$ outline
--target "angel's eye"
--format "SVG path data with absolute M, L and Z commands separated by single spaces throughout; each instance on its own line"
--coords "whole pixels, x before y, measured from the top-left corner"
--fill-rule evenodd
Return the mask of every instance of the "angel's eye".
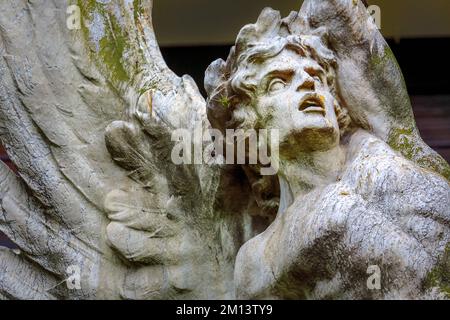
M 281 90 L 285 88 L 286 86 L 286 82 L 279 78 L 274 78 L 270 83 L 267 90 L 269 93 L 273 93 Z

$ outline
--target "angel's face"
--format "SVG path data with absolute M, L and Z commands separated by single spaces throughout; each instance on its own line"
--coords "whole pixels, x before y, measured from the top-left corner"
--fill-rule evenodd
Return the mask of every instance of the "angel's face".
M 298 151 L 315 151 L 326 150 L 339 143 L 339 129 L 334 106 L 335 101 L 327 84 L 326 72 L 314 59 L 302 57 L 292 50 L 285 49 L 278 55 L 267 60 L 262 64 L 255 66 L 258 70 L 256 74 L 257 92 L 253 105 L 257 114 L 259 122 L 267 129 L 278 129 L 280 136 L 280 155 L 294 156 Z

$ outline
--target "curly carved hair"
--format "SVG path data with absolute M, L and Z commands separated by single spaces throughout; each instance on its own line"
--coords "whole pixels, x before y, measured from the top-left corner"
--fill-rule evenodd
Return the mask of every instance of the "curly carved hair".
M 313 58 L 327 73 L 327 82 L 336 100 L 335 107 L 342 135 L 346 132 L 351 122 L 347 110 L 341 106 L 335 84 L 335 74 L 336 62 L 334 54 L 325 44 L 325 33 L 323 29 L 309 30 L 295 11 L 283 20 L 278 12 L 266 7 L 261 14 L 256 24 L 247 25 L 241 30 L 233 47 L 226 61 L 219 59 L 213 62 L 206 71 L 205 80 L 205 87 L 208 94 L 208 117 L 213 127 L 223 131 L 229 128 L 234 129 L 241 128 L 245 129 L 254 128 L 257 120 L 255 112 L 249 105 L 250 101 L 255 97 L 255 89 L 257 84 L 252 81 L 255 71 L 254 65 L 276 56 L 285 49 L 294 51 L 301 57 Z M 310 34 L 304 34 L 306 30 Z

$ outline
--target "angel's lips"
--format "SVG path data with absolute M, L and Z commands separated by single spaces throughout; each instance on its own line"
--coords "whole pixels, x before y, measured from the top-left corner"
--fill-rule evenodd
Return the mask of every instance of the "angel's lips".
M 325 108 L 323 100 L 320 97 L 316 96 L 311 96 L 304 98 L 301 102 L 299 106 L 299 111 L 301 111 L 305 113 L 319 113 L 323 115 L 325 115 Z

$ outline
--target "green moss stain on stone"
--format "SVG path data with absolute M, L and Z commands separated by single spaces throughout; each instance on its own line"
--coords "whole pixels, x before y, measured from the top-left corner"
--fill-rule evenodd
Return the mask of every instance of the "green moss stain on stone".
M 405 81 L 395 56 L 389 46 L 386 44 L 381 55 L 375 54 L 371 55 L 369 65 L 370 73 L 376 76 L 377 81 L 373 81 L 373 85 L 377 88 L 377 92 L 383 92 L 379 97 L 383 103 L 383 104 L 390 105 L 390 108 L 386 108 L 386 112 L 394 119 L 396 119 L 405 126 L 415 126 L 410 99 L 407 90 Z
M 416 154 L 422 152 L 422 149 L 415 144 L 414 130 L 411 128 L 403 129 L 405 128 L 396 128 L 391 131 L 389 137 L 388 144 L 395 150 L 401 153 L 407 158 L 411 160 L 414 159 Z
M 110 79 L 113 83 L 123 81 L 128 81 L 130 77 L 124 64 L 124 55 L 129 48 L 127 31 L 122 27 L 113 14 L 110 14 L 106 8 L 107 4 L 103 4 L 93 0 L 78 0 L 78 5 L 81 10 L 83 35 L 88 43 L 93 59 L 109 74 Z M 102 37 L 97 43 L 93 43 L 93 31 L 89 27 L 95 15 L 99 15 L 103 23 L 103 32 Z
M 388 144 L 395 150 L 399 152 L 408 159 L 416 163 L 423 168 L 432 170 L 440 174 L 450 181 L 450 167 L 446 161 L 442 157 L 430 150 L 424 150 L 418 142 L 419 137 L 417 136 L 413 127 L 408 128 L 398 128 L 391 130 L 389 135 Z
M 113 32 L 107 31 L 107 35 L 100 41 L 100 51 L 99 53 L 103 60 L 105 64 L 117 80 L 126 81 L 130 78 L 125 69 L 123 63 L 123 59 L 125 51 L 127 47 L 127 41 L 126 37 L 122 34 L 122 30 L 118 27 L 117 22 L 114 18 L 111 17 L 111 24 L 113 28 Z M 117 33 L 114 31 L 117 30 Z
M 447 164 L 442 171 L 442 175 L 449 181 L 450 181 L 450 166 Z
M 217 100 L 224 108 L 229 108 L 231 104 L 231 102 L 230 98 L 224 95 L 220 96 Z
M 134 15 L 134 19 L 136 23 L 137 22 L 139 18 L 140 14 L 141 16 L 143 12 L 142 0 L 133 0 Z
M 396 127 L 389 132 L 388 143 L 393 149 L 399 152 L 408 159 L 416 163 L 423 168 L 432 170 L 442 175 L 448 180 L 450 180 L 450 167 L 444 159 L 430 149 L 421 141 L 415 125 L 414 117 L 410 100 L 402 73 L 395 57 L 388 45 L 384 45 L 384 52 L 380 55 L 375 54 L 371 56 L 369 66 L 372 74 L 377 75 L 377 80 L 374 84 L 377 92 L 383 92 L 379 97 L 380 103 L 390 107 L 385 108 L 390 118 L 395 119 Z
M 388 45 L 385 45 L 384 50 L 384 54 L 380 56 L 376 55 L 373 55 L 371 60 L 371 64 L 374 66 L 384 66 L 386 63 L 391 62 L 392 62 L 398 65 L 396 58 L 392 51 Z
M 450 243 L 448 243 L 446 247 L 445 251 L 439 263 L 427 276 L 425 283 L 426 288 L 431 288 L 435 287 L 440 288 L 441 292 L 445 294 L 447 298 L 450 298 Z

